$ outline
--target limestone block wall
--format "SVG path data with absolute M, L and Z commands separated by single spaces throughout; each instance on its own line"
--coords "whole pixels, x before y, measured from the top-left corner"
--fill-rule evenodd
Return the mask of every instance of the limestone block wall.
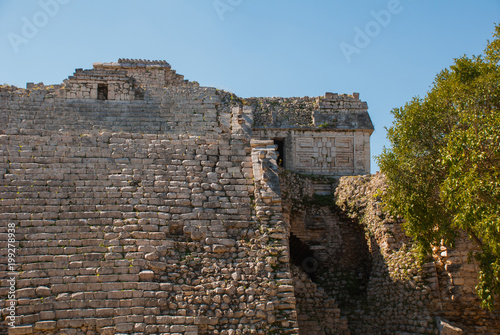
M 288 228 L 280 216 L 279 193 L 272 195 L 265 180 L 255 185 L 250 142 L 243 134 L 232 134 L 230 108 L 216 105 L 216 101 L 224 98 L 214 88 L 165 88 L 165 96 L 160 100 L 129 101 L 67 100 L 58 96 L 57 89 L 29 90 L 6 90 L 0 93 L 0 231 L 2 243 L 1 266 L 2 278 L 6 278 L 6 230 L 9 224 L 15 224 L 17 253 L 16 286 L 16 326 L 9 333 L 65 334 L 298 334 L 295 301 L 287 251 Z M 274 170 L 273 149 L 265 166 Z M 1 297 L 7 296 L 8 284 L 2 280 Z M 1 300 L 0 308 L 6 307 L 6 300 Z
M 179 87 L 169 87 L 163 89 L 162 99 L 154 99 L 127 101 L 118 101 L 90 99 L 66 99 L 60 88 L 48 86 L 41 87 L 37 86 L 33 89 L 11 89 L 10 91 L 0 92 L 2 113 L 0 119 L 3 123 L 5 132 L 17 130 L 20 134 L 27 135 L 38 133 L 42 130 L 67 131 L 100 131 L 160 134 L 189 134 L 199 136 L 212 133 L 219 134 L 223 132 L 222 123 L 226 118 L 230 118 L 229 106 L 220 106 L 221 96 L 225 92 L 218 92 L 215 88 Z M 225 127 L 224 132 L 230 132 L 231 128 Z
M 470 262 L 470 253 L 478 248 L 473 242 L 468 239 L 464 232 L 458 239 L 455 247 L 443 245 L 434 247 L 434 256 L 439 282 L 439 288 L 442 307 L 442 315 L 444 319 L 448 320 L 474 334 L 482 334 L 495 329 L 500 329 L 500 303 L 498 303 L 494 311 L 490 311 L 479 308 L 480 302 L 477 296 L 475 288 L 478 283 L 478 277 L 479 269 L 476 261 Z
M 353 95 L 330 93 L 329 92 L 323 97 L 318 98 L 317 103 L 319 108 L 313 112 L 313 121 L 315 126 L 323 128 L 348 129 L 352 129 L 373 130 L 373 126 L 367 111 L 368 107 L 366 102 L 361 101 L 359 98 L 359 93 L 353 93 Z
M 244 99 L 244 103 L 251 106 L 255 109 L 255 128 L 288 129 L 307 128 L 356 129 L 373 130 L 373 126 L 367 111 L 368 107 L 366 102 L 359 100 L 359 93 L 352 93 L 354 95 L 327 93 L 321 97 L 281 98 L 252 98 Z
M 275 150 L 272 141 L 252 141 L 252 161 L 255 183 L 255 212 L 257 219 L 260 223 L 257 238 L 262 244 L 267 245 L 265 251 L 261 249 L 261 254 L 267 255 L 266 263 L 273 268 L 278 271 L 279 285 L 274 293 L 275 297 L 269 301 L 281 299 L 282 303 L 275 306 L 280 312 L 284 326 L 294 328 L 294 334 L 298 334 L 296 303 L 292 276 L 290 269 L 290 259 L 288 247 L 288 239 L 290 235 L 290 225 L 282 219 L 281 196 Z M 281 333 L 285 331 L 276 329 L 276 333 Z
M 244 100 L 246 105 L 253 106 L 255 117 L 255 128 L 292 128 L 313 127 L 314 125 L 312 115 L 314 110 L 318 108 L 318 103 L 317 98 L 302 97 L 304 98 L 249 98 Z
M 15 226 L 16 262 L 15 300 L 0 300 L 0 309 L 14 301 L 16 308 L 16 327 L 8 329 L 9 334 L 242 334 L 348 334 L 346 319 L 340 317 L 336 302 L 300 270 L 292 272 L 289 242 L 303 233 L 313 240 L 325 238 L 308 230 L 318 222 L 309 222 L 301 227 L 291 220 L 289 202 L 283 205 L 277 155 L 286 153 L 286 167 L 310 173 L 329 174 L 352 174 L 369 170 L 369 137 L 372 127 L 364 104 L 355 96 L 329 94 L 318 98 L 272 98 L 240 99 L 233 94 L 187 81 L 163 61 L 121 59 L 116 63 L 96 63 L 91 71 L 79 69 L 61 85 L 28 84 L 26 89 L 0 85 L 0 235 L 2 243 L 8 240 L 8 227 Z M 317 207 L 314 215 L 328 217 L 328 227 L 340 227 L 337 214 Z M 2 244 L 0 272 L 7 279 L 7 249 Z M 7 296 L 10 284 L 2 280 L 0 296 Z M 329 251 L 316 249 L 319 258 L 328 259 Z M 330 187 L 321 183 L 313 186 L 321 190 Z M 1 316 L 5 322 L 9 313 L 4 309 Z M 274 140 L 282 140 L 284 152 Z M 0 332 L 8 332 L 3 322 Z
M 348 326 L 347 319 L 341 317 L 340 310 L 334 299 L 326 294 L 323 289 L 319 287 L 298 267 L 292 265 L 292 270 L 294 281 L 295 294 L 297 302 L 298 323 L 300 330 L 299 334 L 304 335 L 350 334 Z

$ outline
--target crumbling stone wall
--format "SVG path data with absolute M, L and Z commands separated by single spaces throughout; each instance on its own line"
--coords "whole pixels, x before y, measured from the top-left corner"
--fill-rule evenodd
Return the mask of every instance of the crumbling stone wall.
M 306 273 L 296 266 L 292 266 L 292 270 L 294 282 L 295 295 L 297 303 L 298 322 L 300 331 L 299 334 L 307 335 L 350 334 L 346 317 L 342 318 L 337 304 L 334 299 L 325 293 L 323 289 L 313 282 Z
M 307 97 L 301 98 L 249 98 L 244 100 L 246 104 L 251 106 L 254 110 L 256 128 L 292 128 L 313 127 L 314 125 L 312 115 L 313 113 L 319 106 L 316 98 L 311 98 Z
M 500 328 L 500 303 L 497 302 L 494 312 L 479 308 L 480 304 L 475 288 L 478 283 L 478 275 L 479 269 L 476 261 L 471 261 L 470 252 L 477 250 L 478 246 L 468 239 L 465 233 L 462 233 L 454 247 L 447 246 L 443 244 L 434 248 L 434 258 L 439 281 L 439 291 L 442 309 L 441 314 L 443 318 L 452 322 L 460 328 L 466 330 L 471 334 L 485 334 L 494 330 L 498 332 Z
M 379 175 L 374 176 L 348 177 L 342 178 L 336 192 L 336 203 L 350 219 L 364 227 L 367 235 L 367 241 L 370 251 L 371 267 L 364 297 L 352 303 L 345 311 L 352 331 L 356 334 L 391 334 L 400 331 L 409 333 L 428 334 L 437 333 L 433 314 L 439 306 L 439 300 L 436 293 L 430 286 L 438 282 L 433 262 L 420 263 L 411 247 L 411 242 L 402 233 L 400 224 L 396 219 L 389 216 L 383 210 L 378 193 L 383 191 L 383 178 Z
M 351 330 L 356 334 L 384 334 L 402 331 L 413 333 L 438 333 L 436 323 L 443 334 L 447 332 L 469 334 L 496 334 L 500 328 L 500 317 L 498 310 L 491 312 L 481 309 L 479 302 L 473 291 L 473 286 L 477 277 L 477 264 L 467 262 L 467 253 L 474 249 L 468 241 L 461 239 L 454 250 L 444 246 L 437 246 L 434 259 L 429 259 L 424 262 L 418 260 L 411 241 L 402 231 L 400 219 L 391 217 L 384 211 L 380 197 L 385 187 L 383 174 L 371 176 L 349 177 L 342 178 L 335 194 L 337 205 L 351 218 L 362 224 L 368 235 L 372 265 L 367 290 L 366 300 L 359 303 L 357 308 L 347 314 Z M 455 327 L 442 322 L 441 318 L 447 319 L 453 322 Z
M 477 264 L 467 262 L 467 253 L 475 248 L 464 239 L 460 240 L 454 250 L 444 246 L 436 246 L 434 258 L 423 261 L 416 254 L 411 240 L 403 232 L 400 219 L 391 217 L 384 211 L 380 197 L 385 187 L 383 175 L 335 178 L 300 174 L 282 169 L 280 176 L 284 213 L 291 226 L 290 253 L 295 266 L 297 307 L 301 332 L 306 327 L 311 334 L 324 334 L 316 319 L 327 320 L 327 315 L 308 316 L 307 312 L 315 309 L 301 307 L 304 303 L 300 296 L 307 285 L 308 298 L 314 296 L 309 290 L 321 291 L 312 301 L 320 301 L 322 295 L 330 298 L 339 309 L 342 317 L 346 319 L 351 334 L 395 334 L 400 333 L 423 334 L 444 334 L 451 331 L 462 334 L 492 334 L 498 332 L 500 319 L 497 312 L 490 312 L 481 309 L 473 288 L 477 281 Z M 305 277 L 309 280 L 309 284 L 303 282 Z M 322 303 L 327 306 L 327 300 Z
M 289 219 L 293 236 L 299 239 L 308 247 L 309 251 L 296 250 L 304 256 L 298 255 L 296 263 L 304 268 L 319 286 L 326 290 L 337 302 L 341 308 L 366 290 L 366 284 L 371 264 L 368 247 L 363 227 L 349 219 L 345 218 L 334 203 L 334 191 L 338 184 L 338 179 L 329 177 L 298 174 L 290 171 L 283 171 L 281 175 L 281 181 L 283 185 L 284 213 Z M 306 258 L 314 257 L 311 262 L 316 263 L 316 270 L 308 266 Z M 294 252 L 292 244 L 290 252 Z
M 27 90 L 6 89 L 1 94 L 0 157 L 1 228 L 3 237 L 9 223 L 15 223 L 17 244 L 17 328 L 11 328 L 10 333 L 121 334 L 139 333 L 150 334 L 298 334 L 295 301 L 286 245 L 288 231 L 284 222 L 279 223 L 280 206 L 268 208 L 266 191 L 259 194 L 266 181 L 255 187 L 249 135 L 232 133 L 230 108 L 217 106 L 222 97 L 214 88 L 173 87 L 167 88 L 161 102 L 153 98 L 129 102 L 70 99 L 60 96 L 58 88 Z M 6 274 L 6 255 L 3 247 L 1 271 Z M 2 282 L 2 297 L 7 293 L 6 283 Z M 268 163 L 271 167 L 277 163 L 271 159 Z
M 255 109 L 255 124 L 256 128 L 276 129 L 311 128 L 317 127 L 327 129 L 342 129 L 349 130 L 356 129 L 373 130 L 373 126 L 367 112 L 368 107 L 366 102 L 359 101 L 359 93 L 352 93 L 354 95 L 327 93 L 323 97 L 279 98 L 252 98 L 244 99 L 244 103 L 251 106 Z

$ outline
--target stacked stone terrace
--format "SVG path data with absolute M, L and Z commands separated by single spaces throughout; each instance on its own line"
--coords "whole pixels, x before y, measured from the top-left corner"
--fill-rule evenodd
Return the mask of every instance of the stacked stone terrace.
M 332 175 L 369 172 L 369 136 L 373 130 L 366 106 L 357 96 L 327 94 L 323 97 L 278 99 L 272 98 L 240 99 L 232 94 L 185 80 L 164 61 L 120 59 L 117 63 L 97 63 L 89 70 L 78 69 L 60 85 L 28 84 L 26 90 L 10 86 L 0 86 L 0 236 L 7 242 L 7 227 L 14 225 L 16 233 L 16 327 L 8 329 L 9 334 L 297 334 L 311 332 L 348 334 L 346 320 L 341 320 L 334 301 L 323 293 L 305 276 L 291 272 L 289 246 L 290 224 L 283 216 L 277 163 L 286 159 L 285 167 L 299 171 Z M 7 248 L 2 248 L 0 269 L 2 278 L 8 278 Z M 324 300 L 328 310 L 298 317 L 297 312 L 322 305 Z M 0 296 L 7 297 L 9 283 L 2 281 Z M 8 312 L 3 309 L 3 331 L 7 332 Z M 0 309 L 11 303 L 3 298 Z M 318 297 L 311 302 L 309 294 Z
M 298 333 L 295 302 L 288 260 L 287 241 L 288 227 L 280 218 L 278 198 L 270 202 L 265 193 L 256 192 L 249 134 L 235 134 L 231 128 L 231 107 L 223 103 L 226 93 L 178 80 L 166 64 L 128 62 L 97 66 L 92 70 L 79 70 L 61 86 L 29 85 L 29 89 L 2 88 L 0 103 L 0 162 L 1 234 L 6 236 L 8 224 L 15 223 L 17 244 L 16 327 L 9 330 L 9 334 L 33 333 L 38 334 L 197 334 Z M 2 248 L 2 278 L 7 278 L 6 248 Z M 2 281 L 2 298 L 7 295 L 7 283 Z M 276 164 L 271 155 L 268 165 Z M 6 300 L 2 300 L 0 308 L 6 307 Z
M 8 330 L 12 334 L 298 334 L 296 304 L 288 251 L 289 224 L 282 218 L 275 142 L 270 138 L 253 142 L 254 110 L 231 94 L 184 80 L 165 61 L 121 60 L 117 63 L 98 63 L 90 70 L 79 69 L 61 85 L 28 84 L 26 90 L 6 85 L 0 88 L 0 235 L 6 236 L 8 224 L 16 226 L 16 327 Z M 7 278 L 6 248 L 2 248 L 1 278 Z M 2 298 L 8 293 L 8 284 L 2 280 Z M 0 308 L 6 307 L 9 301 L 1 300 Z M 330 328 L 336 327 L 332 318 Z

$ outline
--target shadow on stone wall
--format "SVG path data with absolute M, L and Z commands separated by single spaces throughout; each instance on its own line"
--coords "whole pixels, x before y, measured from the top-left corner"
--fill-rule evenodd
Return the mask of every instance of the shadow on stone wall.
M 474 288 L 477 275 L 477 265 L 467 262 L 467 254 L 474 248 L 466 238 L 457 241 L 455 250 L 444 246 L 436 246 L 434 255 L 425 260 L 419 259 L 413 247 L 412 241 L 403 233 L 400 219 L 392 217 L 384 211 L 380 196 L 386 187 L 384 176 L 380 174 L 366 176 L 348 177 L 341 178 L 335 194 L 336 203 L 346 216 L 358 222 L 362 225 L 368 235 L 372 265 L 367 291 L 367 300 L 349 316 L 350 327 L 354 334 L 391 334 L 399 332 L 426 334 L 447 334 L 445 327 L 461 330 L 452 334 L 496 334 L 500 328 L 500 315 L 498 311 L 490 312 L 481 308 Z M 443 327 L 442 318 L 452 321 L 455 327 L 449 326 Z
M 295 254 L 295 263 L 308 272 L 308 266 L 303 267 L 303 260 L 312 258 L 317 261 L 317 268 L 310 277 L 322 293 L 336 301 L 342 317 L 347 321 L 351 334 L 393 334 L 399 332 L 425 334 L 437 333 L 433 313 L 438 302 L 438 297 L 430 286 L 438 282 L 433 264 L 420 264 L 412 251 L 408 240 L 401 231 L 398 222 L 386 216 L 372 200 L 374 192 L 346 179 L 339 181 L 333 178 L 302 175 L 282 170 L 281 179 L 284 213 L 291 223 L 290 253 Z M 307 334 L 325 334 L 314 329 L 309 316 Z M 301 299 L 297 299 L 299 324 L 306 317 L 299 314 L 307 308 L 301 308 Z M 325 185 L 331 185 L 331 194 L 317 194 L 317 190 L 326 190 Z M 300 282 L 295 292 L 300 292 Z M 370 220 L 365 219 L 366 215 L 370 216 Z

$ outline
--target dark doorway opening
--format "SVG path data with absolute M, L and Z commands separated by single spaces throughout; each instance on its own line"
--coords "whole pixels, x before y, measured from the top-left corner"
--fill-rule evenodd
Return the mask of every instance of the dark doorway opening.
M 278 156 L 277 161 L 278 166 L 283 167 L 285 167 L 285 143 L 284 139 L 274 139 L 274 143 L 277 147 Z
M 108 98 L 108 85 L 106 84 L 98 84 L 98 100 L 107 100 Z
M 309 276 L 311 280 L 315 281 L 317 272 L 319 268 L 319 264 L 314 256 L 314 252 L 310 249 L 308 245 L 303 242 L 297 237 L 292 233 L 291 234 L 289 239 L 290 257 L 292 263 L 302 268 Z

